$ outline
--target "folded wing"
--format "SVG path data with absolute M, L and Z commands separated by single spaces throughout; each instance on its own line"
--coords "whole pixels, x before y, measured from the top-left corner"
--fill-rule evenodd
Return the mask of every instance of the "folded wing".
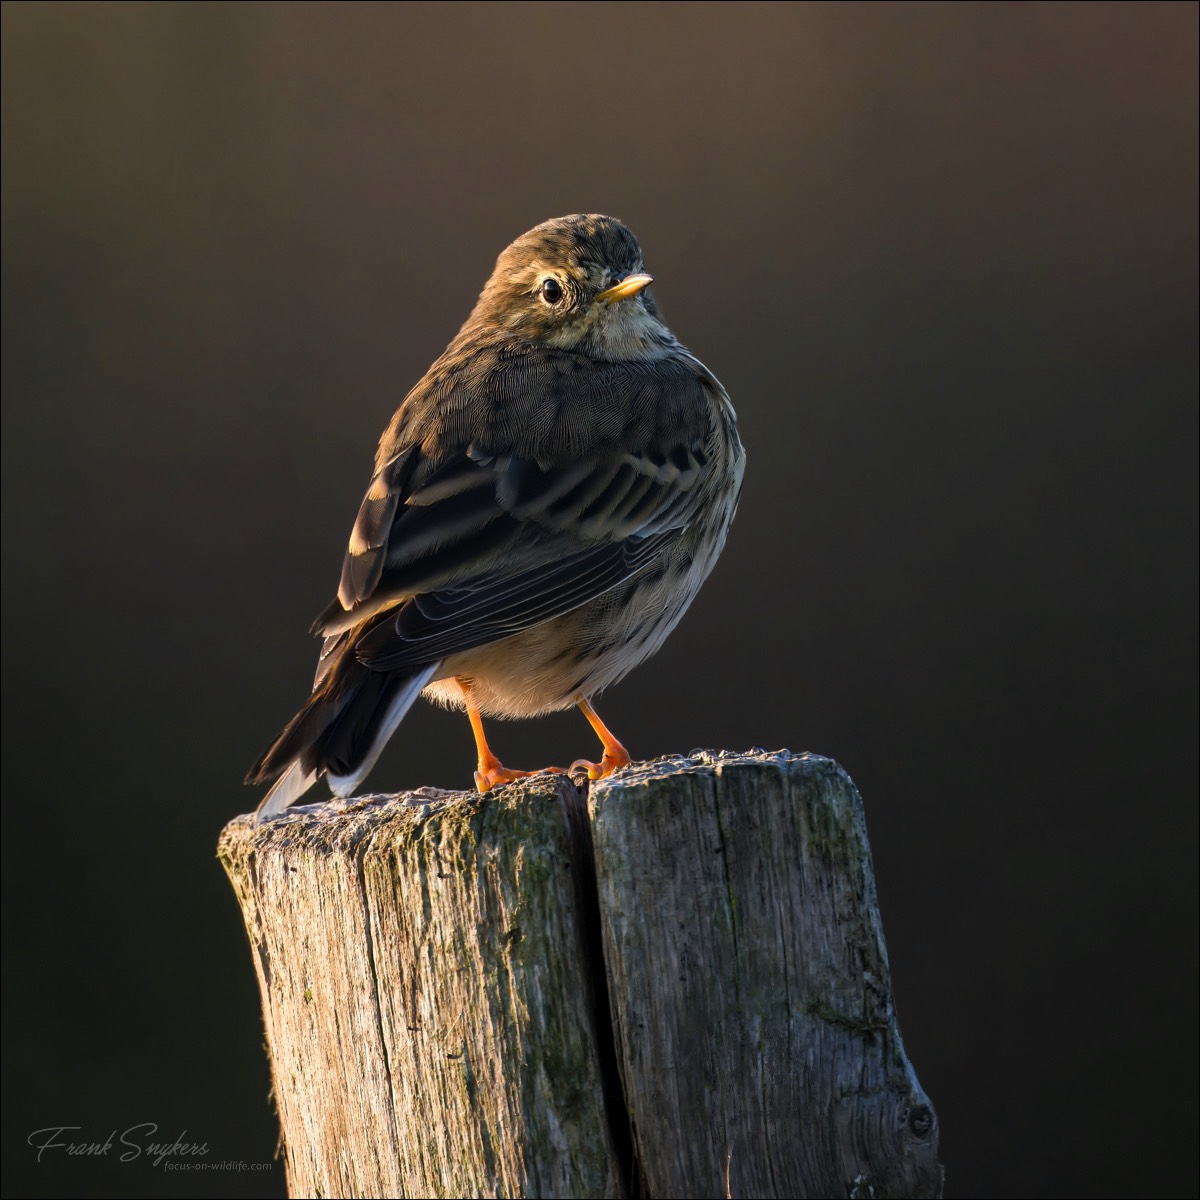
M 341 635 L 370 621 L 373 627 L 354 644 L 357 659 L 377 671 L 411 668 L 512 635 L 581 607 L 647 568 L 693 520 L 708 468 L 710 432 L 703 420 L 688 422 L 692 441 L 672 444 L 655 435 L 664 425 L 645 418 L 645 409 L 689 403 L 709 411 L 703 376 L 689 372 L 675 383 L 687 396 L 638 396 L 643 445 L 631 451 L 629 438 L 595 437 L 590 445 L 547 462 L 544 437 L 538 439 L 540 458 L 520 450 L 530 439 L 506 430 L 504 440 L 490 441 L 487 430 L 456 447 L 429 447 L 418 441 L 419 419 L 408 439 L 403 424 L 392 430 L 394 450 L 383 458 L 360 507 L 343 566 L 339 595 L 313 627 L 336 647 Z M 539 423 L 546 417 L 525 410 L 524 418 Z M 501 455 L 489 443 L 517 447 Z

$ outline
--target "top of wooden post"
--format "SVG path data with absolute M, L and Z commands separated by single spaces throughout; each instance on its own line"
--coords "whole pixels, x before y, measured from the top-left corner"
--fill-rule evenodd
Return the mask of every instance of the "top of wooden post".
M 633 765 L 598 783 L 540 774 L 484 796 L 431 789 L 302 806 L 262 825 L 240 816 L 221 834 L 220 855 L 238 894 L 259 973 L 292 1195 L 938 1196 L 937 1119 L 906 1057 L 897 1027 L 861 801 L 847 773 L 828 757 L 756 750 L 745 753 L 699 751 Z

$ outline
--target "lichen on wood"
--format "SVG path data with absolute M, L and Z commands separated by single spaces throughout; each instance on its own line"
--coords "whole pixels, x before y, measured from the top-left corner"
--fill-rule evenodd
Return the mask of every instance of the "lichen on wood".
M 904 1053 L 896 1021 L 861 800 L 847 774 L 829 758 L 785 753 L 709 754 L 645 764 L 592 787 L 589 803 L 608 973 L 626 1101 L 642 1171 L 653 1196 L 764 1196 L 937 1196 L 941 1187 L 934 1113 Z
M 706 753 L 636 765 L 589 787 L 560 776 L 538 776 L 488 794 L 421 792 L 303 807 L 263 826 L 241 817 L 222 834 L 220 853 L 242 907 L 260 981 L 291 1194 L 311 1196 L 938 1196 L 937 1121 L 904 1053 L 894 1011 L 861 802 L 845 771 L 819 756 L 756 751 L 743 755 Z
M 622 1188 L 608 1130 L 575 875 L 580 797 L 570 782 L 541 776 L 492 798 L 427 791 L 383 802 L 371 797 L 349 806 L 315 805 L 260 827 L 242 819 L 225 830 L 220 853 L 241 900 L 258 968 L 292 1195 L 334 1196 L 617 1195 Z

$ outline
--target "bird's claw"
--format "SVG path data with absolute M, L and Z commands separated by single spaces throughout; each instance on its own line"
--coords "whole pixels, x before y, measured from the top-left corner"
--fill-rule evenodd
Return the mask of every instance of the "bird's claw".
M 621 756 L 611 755 L 606 752 L 599 763 L 584 759 L 575 760 L 568 769 L 569 774 L 586 771 L 589 780 L 593 781 L 606 778 L 617 770 L 627 765 L 631 761 L 628 755 Z
M 498 786 L 502 786 L 520 779 L 529 778 L 542 773 L 560 774 L 564 772 L 562 767 L 548 767 L 537 770 L 522 770 L 506 768 L 498 761 L 480 765 L 474 773 L 475 784 L 478 792 L 485 793 Z

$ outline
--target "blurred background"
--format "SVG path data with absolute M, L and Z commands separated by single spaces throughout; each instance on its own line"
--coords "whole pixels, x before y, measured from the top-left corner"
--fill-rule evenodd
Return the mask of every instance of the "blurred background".
M 948 1197 L 1196 1196 L 1196 817 L 1197 7 L 1192 4 L 279 4 L 5 4 L 3 14 L 4 1191 L 11 1196 L 283 1196 L 282 1167 L 196 1177 L 134 1163 L 31 1149 L 33 1130 L 73 1125 L 88 1142 L 142 1123 L 210 1147 L 209 1159 L 271 1163 L 276 1136 L 254 972 L 234 898 L 213 854 L 221 825 L 258 801 L 239 778 L 308 692 L 316 650 L 305 629 L 330 597 L 377 438 L 395 406 L 459 327 L 501 248 L 543 218 L 581 210 L 619 215 L 640 237 L 666 319 L 732 393 L 749 456 L 743 503 L 722 563 L 663 652 L 606 697 L 602 713 L 637 755 L 759 744 L 836 756 L 864 794 L 906 1048 L 939 1112 Z M 465 719 L 419 705 L 369 781 L 376 790 L 470 785 L 474 749 Z M 494 745 L 506 762 L 568 761 L 595 748 L 584 722 L 572 716 L 496 727 Z

